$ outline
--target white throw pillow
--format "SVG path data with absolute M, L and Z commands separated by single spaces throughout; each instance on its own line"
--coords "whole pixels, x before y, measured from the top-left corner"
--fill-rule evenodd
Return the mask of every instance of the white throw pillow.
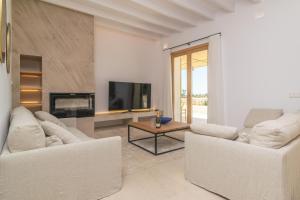
M 46 145 L 47 147 L 51 147 L 56 146 L 63 145 L 63 143 L 61 139 L 55 135 L 53 135 L 46 138 Z
M 11 117 L 11 121 L 9 131 L 7 138 L 7 144 L 10 151 L 11 152 L 17 152 L 35 149 L 37 148 L 41 148 L 46 146 L 46 139 L 45 134 L 41 126 L 37 120 L 29 110 L 22 106 L 15 108 L 12 112 Z
M 219 125 L 213 124 L 206 124 L 202 123 L 204 124 L 191 124 L 191 126 L 190 127 L 193 132 L 196 133 L 209 136 L 222 138 L 232 140 L 236 139 L 238 136 L 238 132 L 236 127 L 232 127 Z
M 260 123 L 255 126 L 252 130 L 250 136 L 250 144 L 253 144 L 259 146 L 271 148 L 280 148 L 284 146 L 300 135 L 300 115 L 296 113 L 289 113 L 285 114 L 281 117 L 275 120 L 271 120 Z
M 47 112 L 43 111 L 38 111 L 34 113 L 36 114 L 35 115 L 39 120 L 44 121 L 48 121 L 58 125 L 64 128 L 66 128 L 66 125 L 58 119 L 58 118 L 51 114 Z
M 44 130 L 46 134 L 46 135 L 51 136 L 55 135 L 62 140 L 64 144 L 67 144 L 80 142 L 80 140 L 71 133 L 71 132 L 64 128 L 54 123 L 48 121 L 45 121 L 41 122 L 42 127 Z

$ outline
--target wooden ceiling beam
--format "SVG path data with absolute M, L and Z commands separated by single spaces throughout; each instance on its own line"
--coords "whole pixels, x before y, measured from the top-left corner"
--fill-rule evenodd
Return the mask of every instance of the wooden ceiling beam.
M 142 12 L 137 9 L 131 8 L 130 6 L 126 6 L 125 4 L 120 5 L 120 3 L 116 3 L 113 1 L 107 1 L 91 0 L 87 0 L 90 2 L 102 7 L 107 8 L 112 10 L 129 16 L 157 26 L 159 26 L 166 29 L 171 30 L 174 32 L 179 32 L 181 31 L 183 27 L 177 26 L 171 23 L 165 22 L 167 21 L 157 19 L 150 16 Z
M 205 5 L 200 3 L 202 2 L 198 0 L 197 1 L 191 0 L 184 0 L 186 1 L 180 0 L 170 0 L 170 2 L 172 2 L 178 6 L 179 6 L 196 14 L 208 20 L 213 20 L 214 18 L 214 13 Z
M 197 24 L 197 21 L 189 18 L 182 15 L 180 15 L 173 10 L 167 7 L 163 4 L 165 0 L 164 0 L 161 2 L 162 4 L 159 3 L 159 1 L 147 0 L 131 0 L 131 2 L 135 3 L 141 6 L 157 13 L 165 17 L 167 17 L 185 24 L 188 26 L 193 27 Z
M 234 12 L 235 10 L 235 8 L 236 0 L 203 0 L 206 1 L 208 3 L 212 4 L 218 7 L 227 12 Z
M 116 15 L 110 13 L 104 10 L 97 9 L 92 7 L 86 6 L 84 4 L 80 4 L 74 1 L 70 0 L 43 0 L 43 1 L 57 5 L 71 9 L 85 13 L 92 15 L 96 17 L 102 18 L 122 24 L 128 26 L 142 30 L 148 31 L 161 36 L 167 36 L 171 34 L 172 32 L 164 30 L 160 28 L 136 21 L 133 21 L 125 17 L 120 17 Z
M 99 27 L 102 27 L 107 28 L 112 30 L 121 32 L 136 36 L 147 39 L 156 41 L 157 40 L 161 39 L 161 35 L 157 34 L 143 30 L 142 30 L 135 28 L 116 22 L 104 19 L 96 18 L 95 19 L 95 25 Z

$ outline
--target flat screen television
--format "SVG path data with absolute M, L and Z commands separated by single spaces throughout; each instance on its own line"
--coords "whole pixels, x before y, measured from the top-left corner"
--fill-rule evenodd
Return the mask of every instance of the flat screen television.
M 137 109 L 147 109 L 151 108 L 151 84 L 145 83 L 137 83 L 123 82 L 119 82 L 109 81 L 109 110 L 129 110 L 129 111 Z

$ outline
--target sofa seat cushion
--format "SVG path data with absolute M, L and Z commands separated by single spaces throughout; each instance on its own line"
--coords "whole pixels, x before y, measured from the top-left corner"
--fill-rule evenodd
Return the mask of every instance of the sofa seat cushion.
M 300 135 L 300 114 L 296 113 L 289 113 L 285 114 L 281 117 L 275 120 L 271 120 L 260 123 L 255 126 L 252 130 L 250 134 L 250 144 L 253 144 L 259 146 L 271 148 L 280 148 L 284 146 Z
M 42 127 L 44 130 L 47 136 L 51 136 L 55 135 L 62 140 L 63 143 L 65 144 L 76 143 L 81 141 L 68 130 L 54 123 L 47 121 L 42 121 L 41 123 Z
M 9 131 L 7 138 L 7 142 L 8 148 L 10 152 L 17 152 L 35 149 L 38 148 L 42 148 L 46 146 L 46 137 L 44 132 L 41 126 L 37 120 L 34 116 L 29 110 L 22 106 L 21 106 L 14 109 L 11 114 L 11 121 Z
M 73 127 L 68 127 L 67 129 L 75 136 L 82 141 L 89 141 L 94 139 L 90 137 L 89 137 L 78 129 Z
M 48 121 L 60 126 L 64 128 L 68 127 L 61 121 L 56 117 L 53 115 L 47 112 L 43 111 L 39 111 L 35 112 L 35 114 L 36 118 L 40 120 L 41 121 Z
M 264 121 L 270 120 L 274 120 L 278 118 L 283 115 L 283 110 L 281 109 L 252 109 L 248 114 L 244 123 L 244 127 L 247 128 L 252 128 L 257 124 Z
M 191 126 L 190 127 L 193 132 L 196 133 L 209 136 L 222 138 L 232 140 L 236 139 L 238 136 L 238 132 L 236 127 L 225 126 L 221 125 L 212 124 L 208 124 L 202 123 L 204 124 L 191 124 Z

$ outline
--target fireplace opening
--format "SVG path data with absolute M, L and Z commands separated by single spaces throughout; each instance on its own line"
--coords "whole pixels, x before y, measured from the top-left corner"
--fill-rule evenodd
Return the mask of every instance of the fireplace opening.
M 76 118 L 85 117 L 89 117 L 94 116 L 95 112 L 95 97 L 94 93 L 50 93 L 50 113 L 54 115 L 59 118 L 65 118 L 78 117 Z

